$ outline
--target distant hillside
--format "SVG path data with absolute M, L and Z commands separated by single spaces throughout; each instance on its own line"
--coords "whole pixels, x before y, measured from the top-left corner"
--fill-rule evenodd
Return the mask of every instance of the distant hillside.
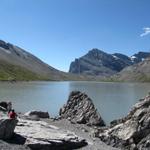
M 121 80 L 123 79 L 127 79 L 126 75 L 128 71 L 123 70 L 123 71 L 120 70 L 124 69 L 124 68 L 142 61 L 149 56 L 150 54 L 150 53 L 140 52 L 130 57 L 127 56 L 122 54 L 117 53 L 113 54 L 109 54 L 97 49 L 93 49 L 89 51 L 86 55 L 83 56 L 71 63 L 69 73 L 67 73 L 60 71 L 45 63 L 35 56 L 28 52 L 12 44 L 4 42 L 5 41 L 0 40 L 0 80 L 8 81 L 9 80 L 50 80 L 54 81 L 65 80 L 96 80 L 100 81 L 103 77 L 107 77 L 113 75 L 121 71 L 119 75 L 119 79 Z M 148 80 L 146 75 L 145 77 L 147 81 Z M 126 74 L 123 75 L 122 71 Z
M 3 42 L 5 41 L 0 40 L 0 80 L 82 80 L 83 77 L 80 77 L 62 72 L 46 64 L 36 57 L 30 53 L 16 46 L 9 43 Z
M 148 58 L 139 63 L 132 66 L 130 66 L 124 69 L 115 77 L 117 80 L 124 81 L 137 81 L 146 82 L 150 82 L 150 57 L 148 57 Z
M 126 67 L 137 63 L 141 61 L 142 61 L 149 56 L 150 56 L 150 53 L 140 52 L 130 57 L 127 56 L 119 53 L 111 54 L 105 53 L 105 52 L 98 49 L 92 49 L 85 55 L 77 59 L 71 63 L 69 71 L 70 73 L 87 75 L 100 76 L 110 76 L 115 74 L 119 72 Z

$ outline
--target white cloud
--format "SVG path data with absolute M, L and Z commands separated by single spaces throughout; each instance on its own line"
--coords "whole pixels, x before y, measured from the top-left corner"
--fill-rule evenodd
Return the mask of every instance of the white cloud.
M 140 36 L 142 37 L 147 35 L 150 34 L 150 27 L 145 27 L 144 29 L 143 27 L 144 33 L 143 32 Z

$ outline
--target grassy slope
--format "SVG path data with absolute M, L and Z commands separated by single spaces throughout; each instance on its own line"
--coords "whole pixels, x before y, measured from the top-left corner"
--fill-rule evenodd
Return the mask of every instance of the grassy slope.
M 0 61 L 0 80 L 3 81 L 19 80 L 28 80 L 26 81 L 31 80 L 45 80 L 47 79 L 34 73 L 26 69 L 19 66 L 14 65 L 7 63 L 3 61 Z
M 0 81 L 15 81 L 13 80 L 20 81 L 34 81 L 38 80 L 57 81 L 67 81 L 71 80 L 78 81 L 90 80 L 94 80 L 96 79 L 92 77 L 88 77 L 77 75 L 61 72 L 58 71 L 58 73 L 54 72 L 56 73 L 52 72 L 49 76 L 43 76 L 35 73 L 25 68 L 15 65 L 9 63 L 4 61 L 0 60 Z

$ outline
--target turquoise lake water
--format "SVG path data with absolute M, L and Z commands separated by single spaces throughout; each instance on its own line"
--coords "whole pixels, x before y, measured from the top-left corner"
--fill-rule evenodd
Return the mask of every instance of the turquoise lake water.
M 79 90 L 86 93 L 93 101 L 96 107 L 107 124 L 108 123 L 113 120 L 124 116 L 128 113 L 131 108 L 138 100 L 146 95 L 150 90 L 150 84 L 144 83 L 114 83 L 92 82 L 22 82 L 14 83 L 0 82 L 0 101 L 12 101 L 15 109 L 20 112 L 26 112 L 32 110 L 37 110 L 48 111 L 51 116 L 57 116 L 60 108 L 65 104 L 68 98 L 69 93 L 74 90 Z

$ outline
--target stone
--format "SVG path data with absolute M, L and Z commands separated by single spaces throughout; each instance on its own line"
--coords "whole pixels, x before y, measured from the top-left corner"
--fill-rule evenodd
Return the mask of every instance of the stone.
M 8 103 L 4 101 L 0 102 L 0 110 L 3 111 L 7 111 L 7 109 Z
M 59 113 L 61 117 L 70 120 L 72 122 L 73 122 L 81 124 L 87 124 L 93 126 L 91 125 L 100 126 L 104 126 L 105 124 L 103 120 L 95 107 L 92 101 L 85 93 L 81 93 L 80 91 L 74 91 L 72 92 L 71 92 L 66 105 L 65 105 L 61 108 Z
M 0 139 L 5 139 L 3 140 L 11 139 L 14 133 L 14 130 L 16 126 L 18 121 L 15 119 L 2 118 L 1 120 L 0 118 Z
M 43 121 L 36 121 L 21 119 L 20 118 L 17 126 L 15 129 L 15 133 L 25 139 L 24 141 L 24 145 L 26 145 L 32 149 L 33 150 L 46 150 L 53 149 L 51 150 L 71 149 L 77 148 L 87 145 L 87 142 L 83 139 L 79 137 L 74 133 L 69 131 L 63 130 L 55 126 L 50 125 L 47 123 Z
M 5 107 L 0 106 L 0 111 L 5 112 L 8 110 L 4 108 Z
M 38 111 L 32 110 L 34 111 L 30 111 L 26 113 L 25 112 L 25 116 L 32 117 L 36 117 L 36 116 L 40 118 L 50 118 L 49 113 L 48 112 Z
M 89 132 L 87 129 L 83 128 L 82 127 L 82 131 L 85 132 Z
M 123 118 L 118 120 L 119 121 L 116 120 L 112 122 L 110 127 L 104 130 L 99 132 L 97 135 L 100 139 L 109 145 L 126 149 L 149 150 L 150 148 L 150 115 L 149 117 L 150 111 L 150 97 L 149 95 L 142 99 L 137 103 L 136 103 L 127 116 Z

